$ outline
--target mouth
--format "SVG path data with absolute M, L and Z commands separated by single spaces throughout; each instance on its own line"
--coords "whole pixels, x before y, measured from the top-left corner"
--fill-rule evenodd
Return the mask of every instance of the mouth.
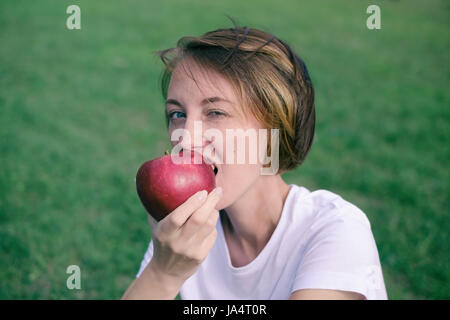
M 217 176 L 217 175 L 219 171 L 218 167 L 216 164 L 217 162 L 221 163 L 213 156 L 211 156 L 203 155 L 203 159 L 206 164 L 210 165 L 211 169 L 212 169 L 215 176 Z
M 213 164 L 211 164 L 211 167 L 213 171 L 215 176 L 217 176 L 218 170 L 217 166 Z

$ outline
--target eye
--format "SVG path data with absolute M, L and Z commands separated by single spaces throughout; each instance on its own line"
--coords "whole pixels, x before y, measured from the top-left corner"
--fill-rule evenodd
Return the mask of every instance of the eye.
M 226 116 L 226 114 L 220 111 L 214 110 L 208 112 L 208 116 L 213 117 L 219 117 Z
M 185 113 L 180 111 L 174 111 L 169 113 L 169 118 L 172 119 L 177 119 L 183 117 L 185 117 Z

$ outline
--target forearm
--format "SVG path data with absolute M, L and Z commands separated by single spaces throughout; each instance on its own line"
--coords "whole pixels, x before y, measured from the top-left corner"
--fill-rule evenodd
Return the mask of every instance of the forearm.
M 123 300 L 173 300 L 177 295 L 183 283 L 177 279 L 168 278 L 167 276 L 161 275 L 155 272 L 150 262 L 138 278 L 133 281 L 122 297 Z

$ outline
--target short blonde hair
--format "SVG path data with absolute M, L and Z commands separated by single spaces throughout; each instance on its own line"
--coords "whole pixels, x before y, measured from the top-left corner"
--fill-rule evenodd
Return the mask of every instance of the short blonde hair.
M 295 168 L 303 162 L 310 150 L 313 141 L 315 125 L 314 89 L 305 64 L 301 58 L 284 42 L 269 33 L 253 28 L 235 26 L 234 28 L 213 30 L 199 37 L 186 36 L 179 40 L 176 47 L 156 52 L 166 66 L 162 75 L 161 82 L 163 97 L 167 99 L 168 90 L 171 74 L 178 62 L 187 57 L 192 58 L 195 63 L 209 70 L 214 70 L 229 80 L 239 94 L 238 96 L 242 106 L 248 107 L 255 118 L 262 123 L 265 128 L 278 128 L 280 140 L 279 155 L 279 169 L 281 173 Z

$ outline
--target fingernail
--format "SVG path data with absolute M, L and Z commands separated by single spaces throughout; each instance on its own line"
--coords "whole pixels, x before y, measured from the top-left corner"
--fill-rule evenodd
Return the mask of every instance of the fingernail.
M 217 187 L 215 190 L 215 192 L 217 195 L 221 195 L 222 193 L 222 188 L 221 187 Z
M 203 190 L 199 192 L 198 197 L 199 200 L 202 201 L 205 199 L 206 199 L 207 193 L 207 191 L 205 190 Z

